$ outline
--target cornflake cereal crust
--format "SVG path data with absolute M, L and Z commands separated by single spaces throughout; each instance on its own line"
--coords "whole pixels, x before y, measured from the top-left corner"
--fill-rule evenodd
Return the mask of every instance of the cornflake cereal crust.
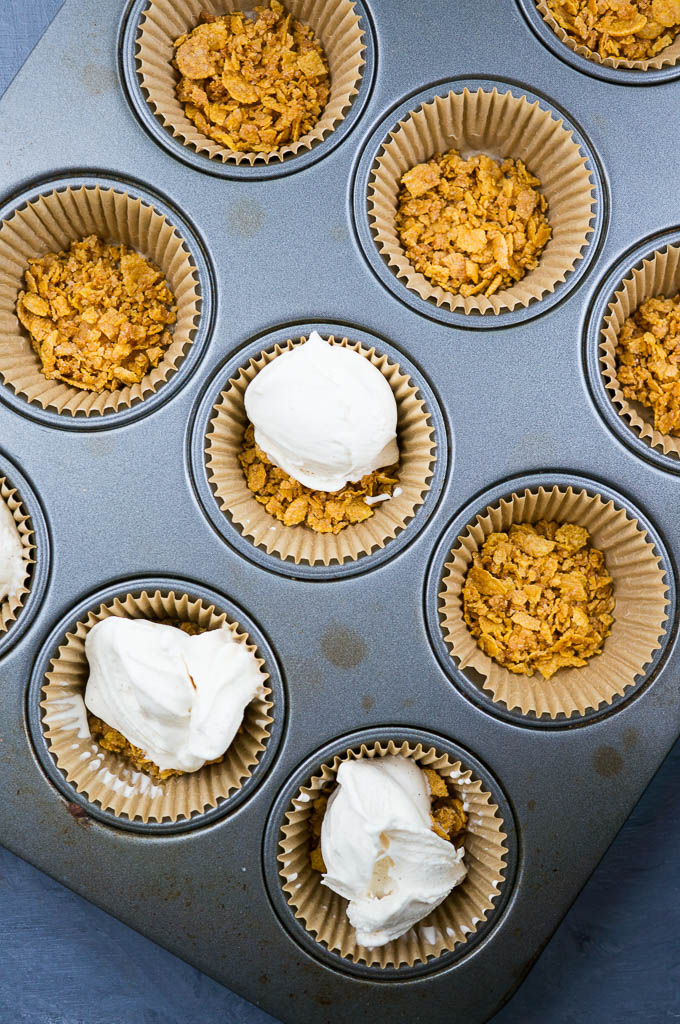
M 411 265 L 431 282 L 455 294 L 470 296 L 482 293 L 487 297 L 521 280 L 528 271 L 536 268 L 541 254 L 552 234 L 547 217 L 547 200 L 539 190 L 540 181 L 529 172 L 521 160 L 507 159 L 501 163 L 482 153 L 464 160 L 456 149 L 413 167 L 402 176 L 396 219 L 397 232 Z
M 29 259 L 25 277 L 26 290 L 20 291 L 17 301 L 17 316 L 30 335 L 32 345 L 40 360 L 43 374 L 48 380 L 56 379 L 80 389 L 98 393 L 137 383 L 160 362 L 172 340 L 168 327 L 176 322 L 175 298 L 161 272 L 154 264 L 123 244 L 110 246 L 93 234 L 83 239 L 71 242 L 69 250 Z
M 239 11 L 219 17 L 203 12 L 198 26 L 175 41 L 175 65 L 181 76 L 175 90 L 187 116 L 204 135 L 234 152 L 272 153 L 287 144 L 296 142 L 313 128 L 326 106 L 330 91 L 329 67 L 325 54 L 311 27 L 293 19 L 278 0 L 270 0 L 269 7 L 256 7 L 256 20 Z
M 624 397 L 630 401 L 638 402 L 653 411 L 655 429 L 666 435 L 680 435 L 680 293 L 673 298 L 660 295 L 648 299 L 623 323 L 618 338 L 616 351 L 617 375 Z
M 349 483 L 339 491 L 331 493 L 312 489 L 300 483 L 269 460 L 266 454 L 255 443 L 253 426 L 249 425 L 245 431 L 242 448 L 238 456 L 248 487 L 266 511 L 288 527 L 303 524 L 317 532 L 337 534 L 349 525 L 363 522 L 375 515 L 375 505 L 368 504 L 364 498 L 382 495 L 391 496 L 398 482 L 397 465 L 376 470 L 354 483 Z
M 601 59 L 616 58 L 634 61 L 650 59 L 673 43 L 680 30 L 680 0 L 545 0 L 546 5 L 556 22 L 570 38 L 598 55 Z
M 464 619 L 482 651 L 510 672 L 531 676 L 537 669 L 546 680 L 561 668 L 585 666 L 589 657 L 601 652 L 605 638 L 610 634 L 615 604 L 612 579 L 607 571 L 603 552 L 590 546 L 589 530 L 575 524 L 541 520 L 533 526 L 527 523 L 512 525 L 507 533 L 491 533 L 474 557 L 465 579 L 463 594 Z

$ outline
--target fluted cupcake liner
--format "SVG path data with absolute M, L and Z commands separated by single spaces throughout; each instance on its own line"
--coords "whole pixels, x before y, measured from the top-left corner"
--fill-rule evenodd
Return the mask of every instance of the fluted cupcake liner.
M 398 475 L 399 494 L 374 506 L 375 514 L 363 523 L 349 525 L 337 535 L 321 534 L 304 525 L 286 526 L 265 510 L 248 488 L 238 457 L 247 423 L 244 402 L 246 388 L 260 370 L 283 352 L 306 342 L 305 337 L 276 346 L 251 359 L 227 385 L 214 407 L 206 439 L 206 460 L 209 478 L 221 508 L 239 530 L 255 544 L 296 563 L 321 564 L 342 563 L 359 557 L 385 545 L 405 528 L 423 502 L 431 481 L 435 455 L 434 431 L 425 404 L 412 380 L 388 357 L 345 338 L 338 340 L 331 336 L 329 341 L 352 349 L 371 361 L 387 379 L 394 393 L 398 413 L 397 434 L 400 456 Z
M 130 593 L 92 610 L 65 637 L 51 661 L 41 693 L 42 724 L 50 753 L 68 781 L 91 802 L 131 821 L 158 822 L 188 819 L 218 805 L 238 789 L 251 774 L 263 752 L 271 731 L 273 702 L 262 660 L 247 634 L 212 605 L 172 591 Z M 198 771 L 158 780 L 136 769 L 122 756 L 101 748 L 89 734 L 84 716 L 83 698 L 89 673 L 84 643 L 87 633 L 95 623 L 113 615 L 122 617 L 195 623 L 205 630 L 227 625 L 235 637 L 257 656 L 264 685 L 264 696 L 255 698 L 246 708 L 242 725 L 220 763 L 207 764 Z
M 0 476 L 0 498 L 7 506 L 11 512 L 20 537 L 25 565 L 25 575 L 22 585 L 16 592 L 0 602 L 0 633 L 6 632 L 17 617 L 29 592 L 30 567 L 35 561 L 35 539 L 30 517 L 17 491 L 5 477 Z
M 235 10 L 252 12 L 258 0 L 150 0 L 141 20 L 136 43 L 136 56 L 141 83 L 154 114 L 182 143 L 211 158 L 225 162 L 252 164 L 280 161 L 301 151 L 309 150 L 336 128 L 346 116 L 359 89 L 364 63 L 364 35 L 359 14 L 352 0 L 286 0 L 285 6 L 298 20 L 311 26 L 324 49 L 330 67 L 331 89 L 327 104 L 314 128 L 297 140 L 269 153 L 232 151 L 204 135 L 185 114 L 183 105 L 177 98 L 175 89 L 179 76 L 172 64 L 174 57 L 174 40 L 197 26 L 202 11 L 219 16 Z
M 17 394 L 47 409 L 70 415 L 104 415 L 136 404 L 155 391 L 176 371 L 192 340 L 200 309 L 198 276 L 183 239 L 165 216 L 143 201 L 122 191 L 96 186 L 82 186 L 75 188 L 60 188 L 44 194 L 15 211 L 0 227 L 0 379 Z M 43 375 L 39 358 L 33 349 L 28 333 L 19 322 L 16 312 L 17 295 L 22 289 L 29 258 L 67 249 L 71 242 L 92 234 L 109 243 L 123 243 L 150 259 L 164 274 L 177 303 L 177 321 L 172 330 L 172 341 L 159 364 L 137 384 L 99 393 L 80 389 L 57 380 L 49 380 Z
M 621 507 L 583 490 L 553 486 L 514 493 L 496 505 L 485 508 L 458 539 L 447 562 L 439 596 L 439 611 L 444 638 L 461 669 L 472 668 L 483 676 L 483 688 L 492 695 L 493 700 L 525 714 L 572 717 L 610 703 L 634 684 L 659 648 L 666 629 L 668 591 L 662 562 L 644 528 Z M 587 666 L 561 669 L 547 681 L 538 673 L 530 677 L 509 672 L 481 650 L 463 618 L 462 590 L 473 558 L 491 532 L 506 532 L 512 524 L 535 523 L 540 519 L 577 524 L 589 530 L 592 546 L 603 551 L 612 581 L 616 605 L 611 633 L 604 642 L 603 652 L 588 659 Z
M 537 9 L 546 23 L 559 39 L 574 52 L 585 58 L 603 66 L 620 69 L 643 70 L 654 70 L 674 65 L 680 61 L 680 35 L 675 37 L 674 42 L 654 56 L 643 60 L 630 60 L 623 58 L 608 57 L 604 59 L 596 52 L 579 43 L 566 32 L 558 23 L 551 12 L 545 0 L 536 0 Z
M 377 248 L 402 283 L 425 300 L 463 312 L 495 314 L 527 306 L 554 291 L 579 262 L 592 234 L 591 220 L 594 214 L 595 192 L 585 154 L 558 116 L 529 99 L 494 89 L 489 92 L 482 89 L 438 96 L 406 115 L 390 133 L 375 163 L 368 191 L 369 219 Z M 465 156 L 481 152 L 497 159 L 520 158 L 541 181 L 540 189 L 548 201 L 547 217 L 553 232 L 536 267 L 510 288 L 502 289 L 488 297 L 483 295 L 461 296 L 434 285 L 409 262 L 397 232 L 396 219 L 401 178 L 411 168 L 453 148 Z
M 614 405 L 622 417 L 640 437 L 653 447 L 659 448 L 666 454 L 680 458 L 680 438 L 662 433 L 654 427 L 654 414 L 652 409 L 625 398 L 617 375 L 616 349 L 618 336 L 625 320 L 632 315 L 644 301 L 657 295 L 673 297 L 680 292 L 680 246 L 669 246 L 644 259 L 641 266 L 633 269 L 616 290 L 608 307 L 600 335 L 600 364 L 605 384 Z
M 377 968 L 409 966 L 435 958 L 465 942 L 487 918 L 501 892 L 506 866 L 507 850 L 503 819 L 489 792 L 465 765 L 430 746 L 391 741 L 352 748 L 325 764 L 302 787 L 285 814 L 280 833 L 278 860 L 281 884 L 293 914 L 320 943 L 342 957 Z M 399 755 L 413 758 L 422 767 L 431 767 L 454 782 L 469 818 L 464 836 L 466 877 L 438 907 L 401 937 L 375 949 L 369 949 L 358 944 L 346 913 L 347 901 L 321 883 L 321 874 L 311 868 L 309 820 L 314 801 L 324 787 L 335 780 L 338 768 L 344 760 Z

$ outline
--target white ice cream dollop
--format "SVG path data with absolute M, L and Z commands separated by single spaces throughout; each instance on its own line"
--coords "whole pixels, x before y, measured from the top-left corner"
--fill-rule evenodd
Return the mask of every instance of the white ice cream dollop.
M 425 775 L 412 759 L 396 755 L 379 758 L 342 762 L 337 773 L 337 787 L 329 799 L 322 825 L 321 850 L 326 869 L 322 883 L 349 901 L 347 913 L 359 944 L 375 949 L 400 936 L 439 905 L 465 876 L 464 852 L 432 831 L 429 786 Z
M 26 562 L 24 557 L 21 539 L 13 515 L 5 501 L 0 498 L 0 602 L 15 595 L 20 589 L 26 577 Z
M 220 757 L 230 745 L 243 719 L 245 708 L 255 697 L 263 694 L 264 677 L 253 653 L 237 640 L 226 626 L 191 636 L 178 628 L 141 619 L 129 619 L 113 616 L 96 623 L 87 634 L 85 645 L 90 671 L 84 698 L 86 707 L 146 754 L 161 770 L 176 769 L 187 772 L 197 771 L 205 762 Z
M 377 469 L 397 462 L 399 455 L 396 439 L 397 405 L 390 385 L 379 369 L 358 352 L 327 342 L 314 331 L 306 342 L 279 356 L 262 369 L 251 382 L 245 392 L 246 413 L 255 430 L 255 441 L 272 462 L 302 484 L 317 490 L 333 492 Z

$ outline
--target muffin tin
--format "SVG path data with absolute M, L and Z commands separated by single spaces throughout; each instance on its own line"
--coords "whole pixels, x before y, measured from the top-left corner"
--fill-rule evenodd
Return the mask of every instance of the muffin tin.
M 679 522 L 677 460 L 640 437 L 612 402 L 601 369 L 600 326 L 618 286 L 648 254 L 678 243 L 678 192 L 670 175 L 679 142 L 677 68 L 623 72 L 585 60 L 538 29 L 530 1 L 459 3 L 431 0 L 417 12 L 404 0 L 357 3 L 367 47 L 360 88 L 341 124 L 310 149 L 264 165 L 212 160 L 178 143 L 144 98 L 135 58 L 136 25 L 147 1 L 99 5 L 69 0 L 1 102 L 4 123 L 1 219 L 47 191 L 104 185 L 152 204 L 181 234 L 199 279 L 200 308 L 193 338 L 174 374 L 153 393 L 118 412 L 86 416 L 56 411 L 0 383 L 0 477 L 15 489 L 30 517 L 36 548 L 26 601 L 0 639 L 0 837 L 6 846 L 285 1021 L 303 1022 L 487 1020 L 519 984 L 680 732 L 676 598 Z M 264 659 L 272 690 L 271 731 L 251 778 L 235 794 L 201 813 L 155 823 L 112 813 L 73 787 L 50 755 L 40 703 L 48 665 L 71 626 L 108 600 L 152 588 L 206 601 L 247 631 Z M 385 546 L 329 566 L 285 560 L 252 542 L 224 512 L 211 485 L 205 452 L 212 411 L 226 381 L 255 355 L 315 329 L 384 353 L 416 382 L 435 431 L 436 458 L 423 504 Z M 476 671 L 460 668 L 445 641 L 438 595 L 452 546 L 479 512 L 517 490 L 556 486 L 599 494 L 640 524 L 663 576 L 663 621 L 657 646 L 635 679 L 613 700 L 574 714 L 536 717 L 491 699 Z M 593 192 L 591 231 L 579 261 L 549 295 L 496 315 L 449 310 L 411 291 L 379 252 L 371 230 L 368 191 L 377 152 L 402 117 L 440 95 L 496 86 L 554 113 L 584 153 Z M 484 919 L 453 950 L 406 965 L 368 966 L 318 941 L 293 911 L 284 893 L 279 860 L 282 823 L 295 793 L 335 755 L 389 741 L 432 747 L 481 779 L 502 816 L 507 856 L 500 889 Z M 0 302 L 11 307 L 11 287 L 0 282 Z

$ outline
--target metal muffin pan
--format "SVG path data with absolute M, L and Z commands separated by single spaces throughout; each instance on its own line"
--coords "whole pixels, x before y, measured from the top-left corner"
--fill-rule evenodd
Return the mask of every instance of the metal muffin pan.
M 680 520 L 677 473 L 642 452 L 607 418 L 587 363 L 589 329 L 610 276 L 625 272 L 627 256 L 677 230 L 678 189 L 668 177 L 680 139 L 676 117 L 679 83 L 649 77 L 654 88 L 636 89 L 637 75 L 609 82 L 558 57 L 536 37 L 519 4 L 461 1 L 452 20 L 448 0 L 432 0 L 415 14 L 407 0 L 365 2 L 375 44 L 372 84 L 350 129 L 277 168 L 283 177 L 224 179 L 214 166 L 172 155 L 132 114 L 123 82 L 130 64 L 126 15 L 137 16 L 142 3 L 97 5 L 69 0 L 1 102 L 3 118 L 2 211 L 47 182 L 102 177 L 149 194 L 190 228 L 209 275 L 213 310 L 198 325 L 206 336 L 192 373 L 175 373 L 152 406 L 145 400 L 125 417 L 103 416 L 94 431 L 63 415 L 49 420 L 0 385 L 0 470 L 16 485 L 33 517 L 39 546 L 31 597 L 0 644 L 0 838 L 6 846 L 285 1021 L 343 1024 L 365 1015 L 375 1020 L 484 1021 L 508 998 L 548 939 L 680 732 L 676 592 Z M 210 592 L 260 630 L 287 695 L 277 743 L 246 800 L 189 828 L 150 835 L 108 823 L 75 799 L 46 763 L 29 680 L 42 676 L 45 652 L 63 626 L 102 589 L 160 577 Z M 213 523 L 214 496 L 197 482 L 203 465 L 195 449 L 207 400 L 231 365 L 266 339 L 308 325 L 340 325 L 348 337 L 374 336 L 395 349 L 436 402 L 443 439 L 436 495 L 376 559 L 360 559 L 350 573 L 305 573 L 260 559 Z M 592 718 L 552 726 L 502 717 L 452 677 L 426 608 L 434 571 L 456 529 L 488 494 L 524 478 L 548 482 L 558 477 L 576 482 L 581 477 L 641 514 L 663 559 L 671 598 L 664 648 L 634 693 Z M 456 81 L 499 81 L 568 115 L 592 157 L 601 186 L 599 235 L 556 302 L 535 302 L 518 321 L 440 322 L 379 281 L 366 258 L 370 243 L 355 223 L 365 162 L 400 106 Z M 498 904 L 475 938 L 418 972 L 349 971 L 295 933 L 270 868 L 279 811 L 299 773 L 364 730 L 382 737 L 433 734 L 465 753 L 500 789 L 514 823 L 513 866 Z

